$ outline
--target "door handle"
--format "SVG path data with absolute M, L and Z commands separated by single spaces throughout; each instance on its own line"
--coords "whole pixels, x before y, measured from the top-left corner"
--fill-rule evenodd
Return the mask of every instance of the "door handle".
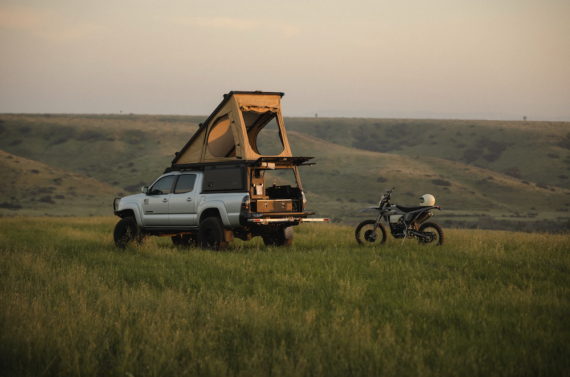
M 165 203 L 169 200 L 166 198 L 165 198 L 161 201 Z
M 192 201 L 192 197 L 191 199 L 190 197 L 186 199 L 186 201 L 191 202 Z

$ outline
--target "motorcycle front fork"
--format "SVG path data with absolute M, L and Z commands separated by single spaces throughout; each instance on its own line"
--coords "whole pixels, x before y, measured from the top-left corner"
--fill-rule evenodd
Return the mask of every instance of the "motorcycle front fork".
M 375 236 L 373 237 L 377 237 L 376 231 L 381 220 L 383 214 L 379 213 L 374 224 L 374 227 L 372 233 Z

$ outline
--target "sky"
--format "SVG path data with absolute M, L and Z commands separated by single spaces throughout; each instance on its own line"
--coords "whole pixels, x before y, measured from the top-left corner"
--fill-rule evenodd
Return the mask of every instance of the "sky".
M 488 119 L 570 120 L 570 1 L 566 0 L 314 0 L 263 1 L 125 0 L 78 1 L 74 0 L 0 0 L 0 113 L 49 113 L 210 115 L 226 92 L 254 90 L 285 92 L 282 103 L 285 116 L 416 118 Z

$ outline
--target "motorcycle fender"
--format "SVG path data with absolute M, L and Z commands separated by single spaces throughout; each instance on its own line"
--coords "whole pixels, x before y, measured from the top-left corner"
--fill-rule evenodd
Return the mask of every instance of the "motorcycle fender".
M 368 207 L 358 212 L 360 212 L 361 213 L 375 211 L 379 211 L 380 209 L 380 208 L 376 206 L 377 207 Z

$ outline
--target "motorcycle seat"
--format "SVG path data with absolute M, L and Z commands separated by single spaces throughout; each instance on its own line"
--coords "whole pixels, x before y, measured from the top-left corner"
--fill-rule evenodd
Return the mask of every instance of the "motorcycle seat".
M 427 209 L 427 208 L 422 206 L 414 207 L 406 207 L 398 205 L 395 206 L 400 210 L 404 212 L 411 212 L 423 209 Z

